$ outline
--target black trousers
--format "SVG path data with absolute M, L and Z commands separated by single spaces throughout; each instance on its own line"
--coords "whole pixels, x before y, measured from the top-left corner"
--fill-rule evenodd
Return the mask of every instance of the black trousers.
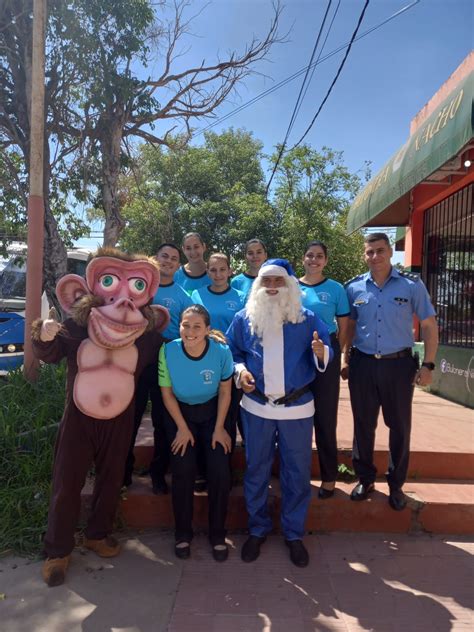
M 361 483 L 369 484 L 375 480 L 377 472 L 373 462 L 373 454 L 378 414 L 381 406 L 385 423 L 389 430 L 389 450 L 390 456 L 388 470 L 386 475 L 390 488 L 397 489 L 402 488 L 407 476 L 410 445 L 411 421 L 411 410 L 414 387 L 412 383 L 417 369 L 417 362 L 411 356 L 392 359 L 375 359 L 356 352 L 351 355 L 349 367 L 349 388 L 354 421 L 353 465 Z
M 338 469 L 337 438 L 336 434 L 338 405 L 339 400 L 340 382 L 341 354 L 340 347 L 336 334 L 331 334 L 331 343 L 334 353 L 334 357 L 324 373 L 318 372 L 311 388 L 315 399 L 315 411 L 314 420 L 315 436 L 321 473 L 321 481 L 326 482 L 331 482 L 336 480 Z
M 184 541 L 191 542 L 193 535 L 192 523 L 194 496 L 194 486 L 197 464 L 197 454 L 200 448 L 205 457 L 208 489 L 208 501 L 209 539 L 212 546 L 225 543 L 225 525 L 231 481 L 230 470 L 230 454 L 225 454 L 223 447 L 219 443 L 213 450 L 211 443 L 216 421 L 217 407 L 217 397 L 208 402 L 198 405 L 189 405 L 179 402 L 181 411 L 195 440 L 195 446 L 188 445 L 184 455 L 171 455 L 172 487 L 172 499 L 175 522 L 175 537 L 177 542 Z M 165 408 L 165 427 L 170 445 L 174 439 L 177 431 L 176 425 Z M 230 429 L 228 419 L 225 424 L 228 433 Z
M 158 371 L 157 364 L 155 363 L 146 367 L 139 378 L 135 394 L 135 410 L 133 434 L 126 461 L 124 479 L 124 484 L 130 484 L 135 460 L 133 452 L 137 435 L 149 398 L 152 405 L 151 412 L 154 434 L 154 450 L 153 457 L 150 467 L 150 474 L 153 482 L 158 482 L 163 478 L 168 470 L 170 462 L 170 446 L 165 432 L 163 419 L 164 407 L 160 389 L 158 385 Z

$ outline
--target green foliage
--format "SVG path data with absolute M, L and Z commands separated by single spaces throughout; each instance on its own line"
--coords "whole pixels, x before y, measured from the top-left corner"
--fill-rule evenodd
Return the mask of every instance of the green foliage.
M 208 245 L 209 250 L 221 250 L 234 257 L 242 257 L 241 246 L 246 240 L 257 235 L 270 243 L 277 228 L 275 212 L 265 198 L 263 173 L 261 166 L 261 143 L 253 138 L 249 132 L 231 129 L 220 134 L 208 133 L 203 146 L 164 151 L 149 147 L 142 147 L 132 173 L 122 181 L 122 195 L 127 199 L 122 212 L 127 224 L 119 245 L 128 250 L 138 250 L 153 253 L 162 241 L 171 241 L 180 244 L 185 233 L 193 230 L 199 232 Z
M 319 152 L 306 145 L 302 145 L 284 156 L 277 171 L 277 184 L 274 196 L 274 204 L 281 219 L 280 231 L 277 237 L 278 248 L 294 265 L 298 275 L 303 274 L 302 261 L 306 244 L 312 240 L 319 240 L 325 243 L 328 249 L 329 262 L 324 274 L 340 282 L 344 282 L 365 269 L 362 257 L 363 249 L 363 235 L 359 232 L 350 236 L 346 236 L 346 221 L 350 205 L 362 184 L 361 179 L 356 175 L 350 173 L 343 163 L 343 153 L 325 147 Z
M 40 551 L 43 533 L 46 527 L 50 490 L 54 441 L 57 428 L 64 406 L 65 366 L 46 365 L 41 367 L 37 384 L 31 384 L 26 381 L 21 370 L 11 372 L 1 384 L 0 421 L 0 552 L 8 550 L 30 555 L 36 554 Z
M 361 178 L 350 173 L 343 163 L 343 154 L 324 147 L 320 153 L 305 145 L 285 155 L 277 172 L 277 183 L 271 204 L 265 197 L 262 167 L 261 143 L 248 132 L 230 129 L 220 134 L 208 133 L 203 146 L 164 151 L 151 147 L 142 147 L 130 173 L 121 183 L 121 194 L 124 201 L 123 214 L 127 224 L 121 238 L 121 245 L 124 249 L 154 253 L 161 242 L 171 241 L 179 245 L 184 234 L 192 230 L 201 233 L 210 251 L 222 250 L 231 256 L 234 270 L 239 271 L 244 265 L 243 244 L 252 237 L 260 237 L 268 246 L 270 256 L 285 256 L 291 260 L 299 275 L 303 274 L 302 259 L 307 242 L 318 238 L 328 246 L 329 260 L 326 275 L 343 282 L 364 270 L 362 233 L 346 236 L 346 221 L 350 203 L 362 185 Z

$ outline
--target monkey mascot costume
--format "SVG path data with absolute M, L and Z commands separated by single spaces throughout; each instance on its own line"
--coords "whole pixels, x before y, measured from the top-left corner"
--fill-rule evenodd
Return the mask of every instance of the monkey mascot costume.
M 56 291 L 61 307 L 70 315 L 62 324 L 53 319 L 35 321 L 32 330 L 33 345 L 37 357 L 47 363 L 55 363 L 66 357 L 67 364 L 67 382 L 65 408 L 56 443 L 53 471 L 52 491 L 44 549 L 47 557 L 42 570 L 44 581 L 52 587 L 63 583 L 75 542 L 74 535 L 79 516 L 81 491 L 91 465 L 95 464 L 95 480 L 91 511 L 84 535 L 84 546 L 103 557 L 112 557 L 119 553 L 120 545 L 111 534 L 123 478 L 124 468 L 133 429 L 135 383 L 144 368 L 152 362 L 163 341 L 160 333 L 168 324 L 169 314 L 165 308 L 150 305 L 159 285 L 159 267 L 153 259 L 138 255 L 128 255 L 112 248 L 102 248 L 92 257 L 87 266 L 85 279 L 69 273 L 58 281 Z

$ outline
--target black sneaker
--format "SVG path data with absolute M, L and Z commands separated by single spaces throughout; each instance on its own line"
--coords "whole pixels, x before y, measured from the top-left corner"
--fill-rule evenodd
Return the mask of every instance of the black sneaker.
M 306 567 L 309 562 L 309 555 L 302 541 L 303 540 L 285 540 L 285 544 L 289 547 L 290 551 L 290 558 L 293 564 L 299 567 Z
M 245 562 L 253 562 L 259 557 L 260 553 L 260 549 L 261 545 L 266 541 L 266 537 L 262 537 L 250 535 L 244 544 L 241 551 L 241 559 Z

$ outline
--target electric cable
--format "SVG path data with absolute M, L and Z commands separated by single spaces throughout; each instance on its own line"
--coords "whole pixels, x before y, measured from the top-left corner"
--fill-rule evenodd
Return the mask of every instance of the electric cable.
M 193 135 L 195 137 L 200 135 L 216 126 L 254 104 L 263 98 L 271 94 L 300 76 L 307 71 L 307 67 L 304 67 L 251 99 L 223 116 L 213 121 L 206 126 L 196 131 Z M 354 41 L 358 41 L 404 13 L 418 4 L 422 0 L 415 0 L 394 13 L 387 18 L 360 34 Z M 319 61 L 314 62 L 313 66 L 320 64 L 337 54 L 347 46 L 350 42 L 346 42 L 324 56 Z
M 305 138 L 313 126 L 323 107 L 330 95 L 332 90 L 338 79 L 342 71 L 356 37 L 358 31 L 363 20 L 366 10 L 371 0 L 366 0 L 362 11 L 348 47 L 335 76 L 325 96 L 311 122 L 302 136 L 292 148 L 295 149 Z
M 350 41 L 342 61 L 330 86 L 312 121 L 302 137 L 291 149 L 290 151 L 296 148 L 302 141 L 309 132 L 313 125 L 322 108 L 326 102 L 335 84 L 341 73 L 361 24 L 367 8 L 371 0 L 365 0 L 365 3 Z M 285 145 L 282 145 L 275 162 L 268 182 L 266 186 L 266 193 L 267 197 L 272 182 L 276 172 L 285 149 Z
M 291 116 L 283 142 L 280 146 L 275 166 L 266 189 L 266 194 L 268 194 L 268 188 L 272 180 L 277 167 L 285 150 L 288 139 L 297 116 L 297 112 L 302 101 L 302 96 L 308 75 L 313 62 L 326 21 L 332 2 L 332 0 L 329 0 L 312 52 L 309 63 L 306 69 L 305 75 Z

